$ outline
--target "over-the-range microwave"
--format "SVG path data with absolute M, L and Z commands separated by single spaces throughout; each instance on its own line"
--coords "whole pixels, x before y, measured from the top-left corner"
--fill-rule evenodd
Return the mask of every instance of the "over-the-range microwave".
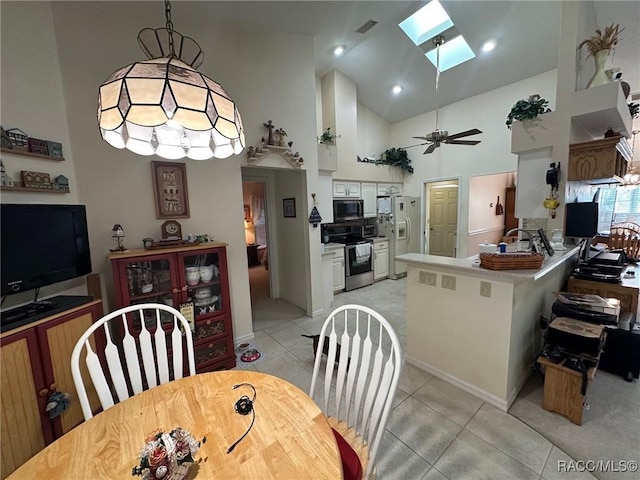
M 334 222 L 337 223 L 344 221 L 361 219 L 364 218 L 363 207 L 363 200 L 353 199 L 340 199 L 340 200 L 333 200 Z

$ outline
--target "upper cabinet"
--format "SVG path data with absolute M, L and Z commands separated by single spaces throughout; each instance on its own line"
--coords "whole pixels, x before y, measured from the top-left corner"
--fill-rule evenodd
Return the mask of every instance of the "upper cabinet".
M 376 183 L 367 183 L 363 182 L 361 185 L 361 195 L 363 202 L 363 213 L 364 217 L 375 217 L 377 214 L 377 187 Z
M 360 182 L 346 181 L 333 181 L 333 196 L 337 197 L 360 198 Z
M 570 145 L 569 153 L 568 180 L 573 181 L 588 181 L 592 184 L 599 183 L 618 183 L 623 181 L 623 177 L 627 172 L 627 162 L 631 161 L 632 151 L 625 137 L 618 136 Z
M 377 183 L 377 196 L 399 195 L 403 194 L 402 193 L 402 183 Z

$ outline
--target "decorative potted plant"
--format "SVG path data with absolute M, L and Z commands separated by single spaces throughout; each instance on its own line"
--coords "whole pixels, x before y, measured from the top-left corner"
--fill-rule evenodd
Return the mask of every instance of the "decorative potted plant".
M 401 148 L 390 148 L 381 154 L 380 159 L 380 163 L 387 165 L 395 166 L 400 168 L 410 173 L 414 173 L 414 169 L 411 165 L 411 161 L 408 157 L 406 150 Z
M 512 107 L 507 119 L 506 124 L 510 130 L 515 119 L 521 121 L 536 118 L 538 115 L 552 111 L 548 108 L 548 101 L 536 93 L 525 100 L 520 100 Z
M 327 127 L 320 137 L 319 138 L 319 143 L 324 144 L 333 145 L 335 144 L 335 140 L 337 137 L 337 135 L 331 133 L 330 130 L 331 127 Z
M 604 33 L 599 29 L 589 38 L 582 41 L 578 46 L 579 49 L 586 46 L 589 52 L 589 56 L 593 56 L 595 61 L 596 69 L 595 73 L 588 84 L 586 88 L 606 84 L 610 81 L 605 71 L 605 67 L 606 61 L 611 49 L 618 43 L 619 35 L 625 28 L 620 29 L 618 24 L 612 24 L 606 27 Z

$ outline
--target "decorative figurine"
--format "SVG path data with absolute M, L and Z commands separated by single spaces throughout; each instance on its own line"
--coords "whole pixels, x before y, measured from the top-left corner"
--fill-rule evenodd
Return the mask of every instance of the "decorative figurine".
M 126 249 L 122 243 L 122 239 L 125 235 L 122 226 L 119 224 L 115 224 L 112 229 L 112 237 L 116 239 L 117 245 L 115 249 L 109 250 L 112 252 L 125 251 Z
M 249 146 L 247 153 L 248 158 L 252 158 L 255 157 L 255 153 L 256 153 L 255 149 L 253 146 Z
M 268 145 L 274 145 L 273 132 L 275 125 L 274 126 L 271 119 L 267 123 L 263 123 L 263 127 L 264 125 L 268 130 Z
M 291 141 L 287 142 L 287 144 L 289 148 L 290 151 L 291 149 L 291 148 L 293 144 L 293 143 L 294 142 Z
M 279 136 L 279 142 L 278 146 L 283 147 L 285 146 L 285 139 L 287 135 L 286 130 L 285 132 L 283 128 L 279 128 L 281 129 L 276 130 L 276 132 Z
M 4 186 L 14 186 L 14 182 L 13 181 L 7 174 L 5 170 L 5 168 L 2 162 L 0 160 L 0 167 L 1 185 Z

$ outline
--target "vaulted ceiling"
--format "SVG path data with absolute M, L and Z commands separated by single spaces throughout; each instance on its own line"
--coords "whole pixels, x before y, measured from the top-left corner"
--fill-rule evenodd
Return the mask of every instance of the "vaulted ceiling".
M 192 7 L 206 9 L 202 19 L 209 15 L 247 26 L 253 26 L 314 37 L 316 74 L 323 75 L 335 67 L 356 83 L 359 102 L 389 122 L 393 123 L 435 109 L 435 68 L 399 28 L 398 23 L 428 2 L 422 1 L 245 1 L 222 2 L 189 2 L 189 18 L 193 15 Z M 443 6 L 476 54 L 476 58 L 441 74 L 440 105 L 445 105 L 557 68 L 561 13 L 561 1 L 490 1 L 476 0 L 458 1 L 440 0 Z M 625 28 L 611 64 L 621 66 L 624 80 L 630 83 L 632 92 L 640 92 L 640 64 L 637 47 L 640 43 L 640 10 L 634 1 L 593 1 L 598 26 L 602 28 L 614 22 Z M 493 52 L 484 55 L 479 48 L 487 39 L 494 39 L 499 43 Z M 377 21 L 376 25 L 363 35 L 355 31 L 370 19 Z M 339 58 L 333 57 L 332 48 L 340 44 L 346 45 L 347 51 Z M 405 90 L 395 97 L 390 92 L 394 84 L 401 84 Z M 186 2 L 177 2 L 173 11 L 177 13 Z

